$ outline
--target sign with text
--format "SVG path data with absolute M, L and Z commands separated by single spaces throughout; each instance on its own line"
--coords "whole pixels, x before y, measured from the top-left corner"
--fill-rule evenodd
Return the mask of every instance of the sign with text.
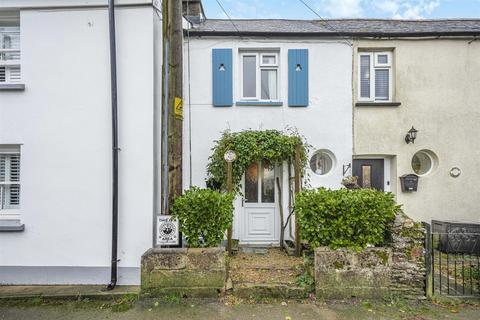
M 175 246 L 179 245 L 179 227 L 178 220 L 174 219 L 168 215 L 161 215 L 157 217 L 157 237 L 156 244 L 159 246 Z

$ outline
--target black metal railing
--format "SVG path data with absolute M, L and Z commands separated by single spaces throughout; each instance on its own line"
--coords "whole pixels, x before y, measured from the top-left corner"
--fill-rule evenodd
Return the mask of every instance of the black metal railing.
M 476 296 L 480 296 L 480 233 L 459 232 L 439 233 L 433 232 L 430 236 L 430 261 L 431 267 L 430 269 L 433 294 L 468 297 Z

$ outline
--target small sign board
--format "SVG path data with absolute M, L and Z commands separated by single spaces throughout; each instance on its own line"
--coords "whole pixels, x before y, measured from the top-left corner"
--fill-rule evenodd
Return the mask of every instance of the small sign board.
M 157 231 L 156 244 L 159 246 L 179 246 L 179 227 L 178 220 L 174 219 L 168 215 L 161 215 L 157 217 Z
M 414 174 L 407 174 L 400 177 L 401 182 L 401 186 L 402 192 L 408 192 L 417 191 L 418 183 L 418 176 Z

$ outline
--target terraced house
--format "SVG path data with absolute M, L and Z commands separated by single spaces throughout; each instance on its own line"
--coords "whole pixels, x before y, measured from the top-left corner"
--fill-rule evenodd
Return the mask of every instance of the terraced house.
M 394 193 L 407 214 L 418 221 L 429 221 L 433 219 L 479 221 L 475 201 L 480 195 L 475 185 L 480 172 L 475 164 L 478 153 L 480 131 L 475 124 L 480 121 L 479 104 L 479 63 L 480 43 L 475 39 L 480 31 L 480 20 L 433 20 L 411 21 L 363 19 L 318 21 L 296 20 L 217 20 L 189 18 L 192 23 L 186 39 L 185 54 L 191 56 L 185 82 L 190 85 L 202 82 L 202 86 L 192 86 L 188 104 L 191 117 L 188 121 L 192 149 L 184 152 L 191 155 L 192 178 L 194 185 L 202 185 L 206 177 L 206 166 L 211 146 L 222 130 L 267 129 L 283 130 L 294 126 L 312 146 L 308 173 L 310 187 L 340 188 L 343 177 L 351 175 L 358 177 L 360 187 L 377 189 Z M 278 244 L 278 212 L 281 206 L 287 222 L 289 211 L 287 167 L 273 168 L 260 164 L 252 164 L 251 171 L 245 174 L 244 195 L 236 201 L 234 234 L 242 244 Z M 277 176 L 282 177 L 281 194 L 273 180 Z M 416 188 L 402 187 L 402 180 L 407 184 L 413 179 Z
M 476 185 L 480 172 L 476 163 L 480 155 L 480 59 L 480 20 L 428 20 L 416 21 L 360 19 L 331 20 L 218 20 L 205 17 L 199 0 L 184 0 L 188 9 L 184 11 L 183 56 L 183 189 L 207 186 L 207 167 L 212 148 L 224 131 L 262 130 L 295 131 L 311 145 L 304 183 L 311 187 L 342 188 L 342 179 L 357 175 L 359 186 L 393 192 L 406 213 L 416 220 L 446 219 L 479 221 L 476 201 L 480 196 Z M 105 0 L 4 0 L 0 2 L 0 284 L 107 284 L 112 262 L 118 263 L 118 284 L 140 284 L 140 256 L 157 242 L 156 218 L 160 213 L 160 171 L 162 87 L 162 23 L 158 0 L 116 0 L 116 17 L 118 85 L 118 112 L 119 198 L 118 260 L 112 261 L 111 248 L 112 139 L 109 17 Z M 274 164 L 264 161 L 251 163 L 241 182 L 241 193 L 235 200 L 233 235 L 244 246 L 280 246 L 280 235 L 283 228 L 286 240 L 294 240 L 292 166 L 288 163 Z

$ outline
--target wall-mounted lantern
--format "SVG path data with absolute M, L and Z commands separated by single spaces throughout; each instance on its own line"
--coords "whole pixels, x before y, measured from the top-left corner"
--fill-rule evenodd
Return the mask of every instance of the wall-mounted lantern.
M 408 145 L 411 141 L 411 143 L 414 143 L 418 130 L 416 130 L 412 125 L 412 128 L 410 129 L 405 137 L 405 141 Z

